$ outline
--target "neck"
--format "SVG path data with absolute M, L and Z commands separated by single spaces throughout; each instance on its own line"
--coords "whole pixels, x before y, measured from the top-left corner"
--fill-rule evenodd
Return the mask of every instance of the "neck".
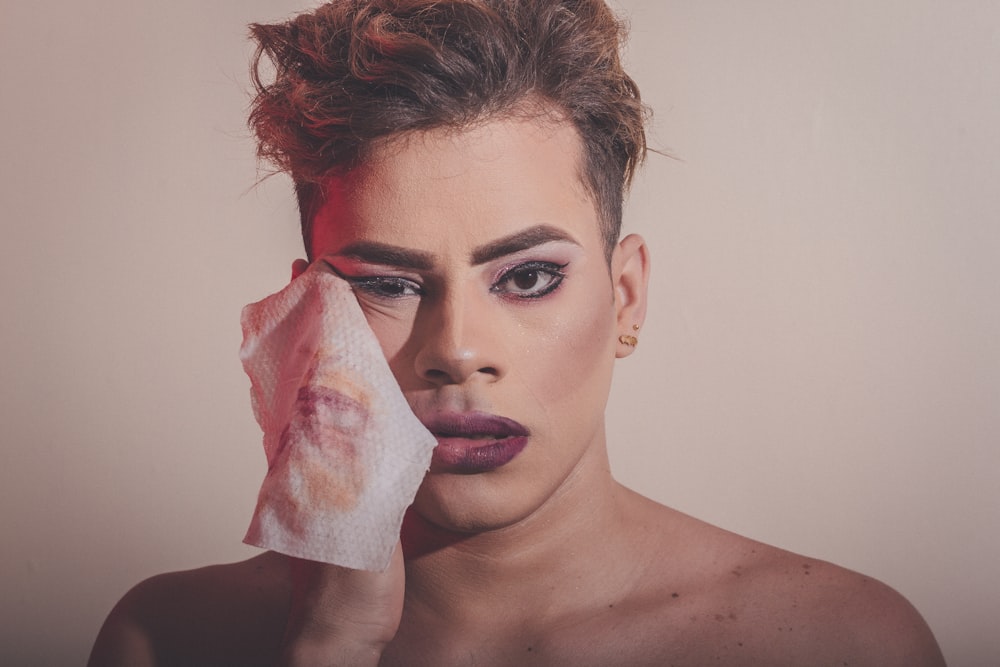
M 508 609 L 517 616 L 531 618 L 524 605 L 531 605 L 535 613 L 545 608 L 537 605 L 540 596 L 566 606 L 594 600 L 595 587 L 622 593 L 638 578 L 629 570 L 627 553 L 634 547 L 635 511 L 640 504 L 636 495 L 612 480 L 605 453 L 600 456 L 573 473 L 543 505 L 516 524 L 475 534 L 454 533 L 433 524 L 411 510 L 405 518 L 403 536 L 407 560 L 406 587 L 408 604 L 449 622 L 496 622 L 496 609 Z

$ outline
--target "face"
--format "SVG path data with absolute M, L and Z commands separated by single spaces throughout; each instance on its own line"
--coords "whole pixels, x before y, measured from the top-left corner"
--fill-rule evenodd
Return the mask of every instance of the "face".
M 617 339 L 643 316 L 646 253 L 638 237 L 628 237 L 616 250 L 610 266 L 606 262 L 595 204 L 581 181 L 579 137 L 571 125 L 555 121 L 505 119 L 458 132 L 441 130 L 405 136 L 383 145 L 358 169 L 329 183 L 329 195 L 313 223 L 312 256 L 327 263 L 350 284 L 414 413 L 439 438 L 432 465 L 413 506 L 424 519 L 453 531 L 477 531 L 499 528 L 521 521 L 561 498 L 584 492 L 595 476 L 607 475 L 603 415 L 615 358 L 629 352 Z

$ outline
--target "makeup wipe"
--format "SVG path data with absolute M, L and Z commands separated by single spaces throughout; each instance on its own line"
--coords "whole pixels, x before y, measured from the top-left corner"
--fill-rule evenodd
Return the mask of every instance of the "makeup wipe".
M 385 570 L 399 536 L 402 519 L 427 470 L 436 441 L 412 413 L 347 282 L 332 272 L 324 261 L 314 263 L 280 292 L 245 307 L 242 314 L 243 342 L 239 355 L 250 380 L 253 412 L 264 433 L 263 441 L 268 468 L 244 542 L 289 555 L 364 570 Z

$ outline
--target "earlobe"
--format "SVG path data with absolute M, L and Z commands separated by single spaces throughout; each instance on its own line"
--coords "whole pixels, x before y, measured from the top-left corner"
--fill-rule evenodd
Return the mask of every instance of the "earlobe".
M 616 356 L 622 358 L 630 355 L 638 343 L 638 332 L 643 324 L 646 312 L 648 279 L 650 266 L 648 248 L 641 236 L 633 234 L 621 239 L 615 251 L 612 262 L 612 274 L 614 282 L 615 303 L 618 334 Z
M 294 280 L 300 275 L 308 268 L 309 264 L 307 260 L 299 258 L 293 261 L 292 266 L 291 280 Z

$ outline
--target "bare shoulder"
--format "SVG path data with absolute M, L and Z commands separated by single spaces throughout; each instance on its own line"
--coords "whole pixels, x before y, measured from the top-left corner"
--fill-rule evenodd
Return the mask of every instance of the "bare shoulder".
M 121 599 L 108 616 L 94 644 L 89 663 L 90 667 L 125 665 L 144 666 L 222 664 L 219 659 L 232 664 L 235 652 L 247 654 L 238 663 L 246 665 L 267 664 L 272 660 L 284 627 L 288 601 L 287 581 L 283 564 L 276 554 L 266 553 L 244 561 L 158 575 L 138 583 Z
M 900 594 L 878 580 L 838 566 L 757 542 L 683 515 L 668 516 L 658 553 L 675 553 L 673 562 L 663 559 L 651 567 L 646 581 L 658 583 L 645 589 L 658 595 L 663 622 L 671 628 L 665 633 L 671 642 L 689 645 L 692 659 L 743 665 L 817 665 L 898 667 L 943 666 L 944 660 L 931 631 L 916 609 Z M 674 628 L 679 625 L 686 629 L 679 638 Z M 698 653 L 709 646 L 713 656 Z M 684 546 L 677 549 L 677 538 Z
M 771 627 L 762 628 L 762 634 L 778 638 L 785 636 L 787 644 L 806 655 L 826 656 L 832 664 L 911 667 L 945 665 L 940 650 L 927 624 L 912 604 L 891 587 L 873 578 L 824 561 L 809 558 L 770 547 L 762 547 L 760 560 L 748 564 L 746 585 L 734 584 L 732 594 L 749 608 L 758 610 L 760 617 L 771 621 Z

